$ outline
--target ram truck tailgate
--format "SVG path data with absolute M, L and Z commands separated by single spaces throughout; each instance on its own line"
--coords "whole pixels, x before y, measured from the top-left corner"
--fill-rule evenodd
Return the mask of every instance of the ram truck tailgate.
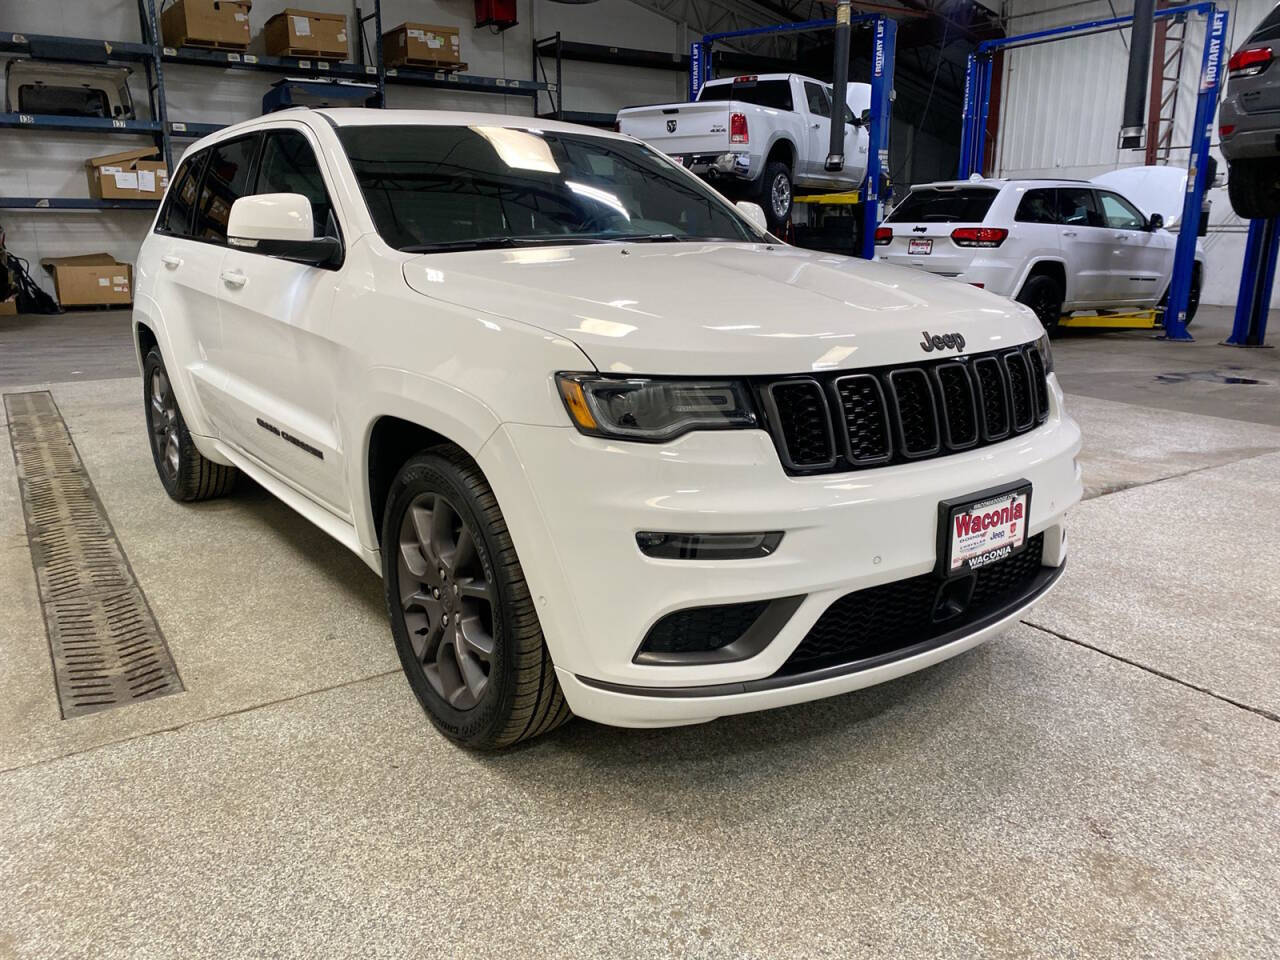
M 751 105 L 727 101 L 661 104 L 650 106 L 625 108 L 618 113 L 620 132 L 640 139 L 669 155 L 683 156 L 713 154 L 720 154 L 729 150 L 729 116 L 732 111 L 745 112 Z

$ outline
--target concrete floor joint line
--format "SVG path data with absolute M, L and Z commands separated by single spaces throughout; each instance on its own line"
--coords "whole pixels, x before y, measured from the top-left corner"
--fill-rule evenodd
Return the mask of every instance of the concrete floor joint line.
M 1280 716 L 1268 710 L 1248 704 L 1223 695 L 1207 688 L 1182 679 L 1164 671 L 1111 652 L 1087 642 L 1066 635 L 1052 629 L 1023 619 L 1022 624 L 1065 641 L 1093 651 L 1114 660 L 1134 667 L 1192 690 L 1209 696 L 1222 702 L 1254 714 L 1275 723 L 1280 723 Z

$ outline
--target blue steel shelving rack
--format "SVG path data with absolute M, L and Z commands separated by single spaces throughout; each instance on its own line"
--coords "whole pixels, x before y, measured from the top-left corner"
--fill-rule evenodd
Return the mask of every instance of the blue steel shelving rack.
M 1164 318 L 1164 339 L 1189 342 L 1193 339 L 1186 329 L 1186 313 L 1191 287 L 1201 206 L 1206 188 L 1206 172 L 1213 120 L 1216 109 L 1226 51 L 1228 13 L 1209 1 L 1155 10 L 1155 18 L 1201 15 L 1207 20 L 1185 195 L 1175 254 L 1174 266 Z M 964 95 L 962 139 L 958 178 L 962 180 L 984 172 L 994 53 L 1002 49 L 1028 46 L 1120 29 L 1132 23 L 1133 16 L 1118 16 L 985 41 L 969 56 Z
M 860 193 L 863 221 L 860 256 L 865 259 L 875 259 L 874 237 L 879 223 L 879 188 L 883 173 L 888 167 L 888 144 L 892 105 L 897 23 L 882 14 L 861 14 L 850 17 L 851 26 L 862 24 L 873 30 L 871 98 L 867 173 Z M 835 28 L 837 20 L 825 19 L 782 24 L 736 31 L 708 34 L 691 43 L 689 61 L 689 99 L 696 99 L 702 85 L 713 77 L 711 57 L 713 44 L 718 40 L 773 33 L 810 31 Z
M 170 119 L 165 98 L 164 69 L 166 64 L 310 77 L 371 81 L 377 86 L 376 103 L 384 106 L 386 85 L 393 84 L 503 95 L 535 97 L 541 92 L 557 93 L 557 84 L 534 80 L 493 77 L 417 68 L 385 68 L 382 55 L 382 21 L 380 0 L 373 0 L 370 12 L 355 10 L 360 36 L 356 63 L 333 63 L 314 59 L 255 55 L 243 52 L 164 46 L 159 29 L 155 0 L 136 0 L 143 42 L 123 42 L 0 32 L 0 54 L 29 54 L 33 41 L 58 41 L 101 47 L 108 62 L 140 63 L 145 68 L 150 120 L 50 116 L 0 112 L 0 128 L 54 130 L 96 134 L 151 137 L 169 165 L 173 166 L 175 140 L 199 138 L 220 129 L 221 125 Z M 156 201 L 126 201 L 85 198 L 0 196 L 0 208 L 62 210 L 155 209 Z M 365 26 L 371 22 L 375 35 L 368 51 L 374 62 L 366 63 Z

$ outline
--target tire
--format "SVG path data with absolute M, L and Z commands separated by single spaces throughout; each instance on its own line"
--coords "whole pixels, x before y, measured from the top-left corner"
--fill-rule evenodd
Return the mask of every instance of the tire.
M 223 496 L 233 491 L 239 472 L 235 467 L 217 463 L 203 456 L 194 444 L 178 404 L 158 347 L 152 347 L 144 359 L 143 376 L 143 400 L 153 461 L 162 484 L 171 499 L 181 502 L 194 502 Z
M 1280 215 L 1280 158 L 1264 159 L 1242 159 L 1230 163 L 1227 185 L 1231 206 L 1238 215 L 1246 219 L 1264 219 Z
M 492 490 L 475 463 L 455 445 L 442 445 L 415 456 L 401 468 L 390 488 L 382 525 L 382 555 L 386 601 L 396 648 L 409 685 L 434 725 L 451 740 L 472 749 L 499 749 L 550 731 L 570 718 L 516 552 Z
M 1196 316 L 1200 300 L 1202 280 L 1202 266 L 1197 261 L 1193 268 L 1193 275 L 1188 297 L 1187 311 L 1185 326 L 1189 327 Z M 1167 288 L 1158 306 L 1163 310 L 1167 310 L 1169 296 L 1169 292 Z
M 762 177 L 758 201 L 765 212 L 770 231 L 776 233 L 789 221 L 792 207 L 793 187 L 791 172 L 785 163 L 775 161 L 767 164 Z
M 1044 274 L 1037 274 L 1026 281 L 1015 299 L 1019 302 L 1031 308 L 1036 314 L 1045 330 L 1051 333 L 1056 331 L 1061 316 L 1064 293 L 1061 287 L 1054 278 Z

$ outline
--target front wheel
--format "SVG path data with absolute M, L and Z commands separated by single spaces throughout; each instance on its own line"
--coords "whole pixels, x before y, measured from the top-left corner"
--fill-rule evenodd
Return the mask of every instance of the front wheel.
M 389 493 L 382 529 L 382 555 L 386 601 L 397 651 L 411 688 L 435 726 L 450 739 L 470 748 L 495 749 L 547 732 L 571 717 L 545 644 L 535 608 L 504 519 L 489 484 L 473 461 L 457 447 L 445 444 L 414 457 L 401 468 Z
M 1055 279 L 1041 273 L 1028 279 L 1015 299 L 1033 310 L 1046 331 L 1052 333 L 1057 329 L 1062 312 L 1064 293 Z
M 791 173 L 785 163 L 774 162 L 767 165 L 762 180 L 760 202 L 765 211 L 770 231 L 776 233 L 782 229 L 789 220 L 792 207 L 793 191 Z
M 159 349 L 153 346 L 145 357 L 143 372 L 143 396 L 150 444 L 157 473 L 168 495 L 176 501 L 191 502 L 223 496 L 234 488 L 238 475 L 236 467 L 216 463 L 203 456 L 196 447 L 180 410 L 172 384 Z

